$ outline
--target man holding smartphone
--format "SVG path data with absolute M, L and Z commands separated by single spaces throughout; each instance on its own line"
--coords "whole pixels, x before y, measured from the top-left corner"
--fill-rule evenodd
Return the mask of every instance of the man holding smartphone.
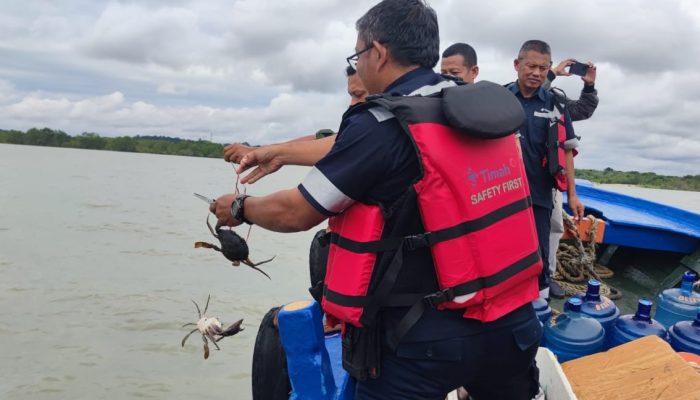
M 591 117 L 597 107 L 599 101 L 595 84 L 597 68 L 592 62 L 585 63 L 581 63 L 571 57 L 562 61 L 554 68 L 549 71 L 544 86 L 546 90 L 550 88 L 552 82 L 559 76 L 565 76 L 578 75 L 585 84 L 578 100 L 572 100 L 565 97 L 564 101 L 571 117 L 572 121 L 578 121 L 587 119 Z
M 568 203 L 577 220 L 583 216 L 584 207 L 576 195 L 573 155 L 573 150 L 577 145 L 577 139 L 574 133 L 570 117 L 565 107 L 561 111 L 551 90 L 547 90 L 542 86 L 551 67 L 551 51 L 548 44 L 539 40 L 529 40 L 522 45 L 514 64 L 518 77 L 516 82 L 507 86 L 516 96 L 525 110 L 527 119 L 519 130 L 524 161 L 533 204 L 533 209 L 539 244 L 544 265 L 540 279 L 540 296 L 548 299 L 550 278 L 549 261 L 549 240 L 553 201 L 552 191 L 555 187 L 555 180 L 548 167 L 555 163 L 563 165 L 567 183 Z M 565 140 L 558 139 L 565 151 L 564 160 L 554 160 L 547 151 L 551 124 L 558 124 L 561 116 L 566 132 Z
M 547 78 L 543 87 L 549 89 L 552 81 L 558 76 L 564 76 L 579 75 L 584 83 L 579 99 L 574 100 L 567 98 L 562 92 L 554 91 L 555 95 L 560 102 L 565 104 L 572 122 L 583 120 L 590 118 L 597 107 L 599 100 L 595 86 L 597 68 L 591 61 L 586 64 L 578 62 L 573 57 L 564 60 L 548 72 Z M 559 242 L 564 232 L 564 226 L 562 217 L 563 203 L 561 192 L 555 189 L 553 195 L 554 204 L 550 223 L 551 227 L 549 241 L 550 252 L 549 257 L 549 266 L 552 277 L 556 269 L 557 253 Z M 550 297 L 565 298 L 565 290 L 553 279 L 550 283 Z

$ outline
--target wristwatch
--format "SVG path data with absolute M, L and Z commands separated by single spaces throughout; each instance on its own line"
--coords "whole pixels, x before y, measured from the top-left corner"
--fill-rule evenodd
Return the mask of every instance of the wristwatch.
M 237 220 L 247 224 L 252 225 L 250 221 L 245 218 L 244 211 L 244 202 L 246 198 L 251 197 L 247 195 L 241 195 L 235 199 L 232 203 L 231 208 L 231 214 L 233 218 Z

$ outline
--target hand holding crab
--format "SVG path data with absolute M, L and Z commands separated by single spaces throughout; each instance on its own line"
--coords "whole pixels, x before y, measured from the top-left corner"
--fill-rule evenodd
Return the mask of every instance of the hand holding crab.
M 209 358 L 209 353 L 208 338 L 213 343 L 217 350 L 220 350 L 217 342 L 225 337 L 234 335 L 243 330 L 242 324 L 243 320 L 241 319 L 224 329 L 223 330 L 223 325 L 219 319 L 215 317 L 207 317 L 206 314 L 210 298 L 209 294 L 204 312 L 202 313 L 197 303 L 192 300 L 196 307 L 198 313 L 199 319 L 196 323 L 187 323 L 182 326 L 196 326 L 196 328 L 189 332 L 182 340 L 181 344 L 183 348 L 188 337 L 195 332 L 201 333 L 204 344 L 204 359 Z

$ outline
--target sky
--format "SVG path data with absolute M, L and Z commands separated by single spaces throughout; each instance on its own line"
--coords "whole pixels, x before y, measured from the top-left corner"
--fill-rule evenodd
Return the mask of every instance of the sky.
M 0 129 L 53 128 L 75 135 L 92 131 L 104 136 L 161 135 L 226 143 L 247 141 L 258 144 L 275 143 L 311 133 L 324 128 L 336 129 L 349 102 L 345 86 L 345 58 L 353 53 L 356 39 L 355 21 L 378 1 L 316 0 L 61 0 L 0 1 Z M 541 39 L 551 44 L 554 63 L 570 57 L 597 64 L 600 105 L 591 119 L 575 123 L 576 134 L 582 137 L 576 164 L 580 168 L 633 170 L 672 175 L 700 174 L 700 3 L 694 0 L 634 1 L 505 1 L 433 0 L 428 3 L 438 12 L 442 50 L 454 42 L 467 42 L 476 48 L 481 73 L 477 79 L 505 83 L 516 80 L 512 62 L 525 39 Z M 559 77 L 553 84 L 577 99 L 583 84 L 579 77 Z

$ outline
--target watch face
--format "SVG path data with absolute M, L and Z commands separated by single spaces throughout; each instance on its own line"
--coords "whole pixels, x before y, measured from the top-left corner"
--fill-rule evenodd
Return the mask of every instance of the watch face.
M 231 208 L 231 212 L 234 219 L 240 220 L 241 204 L 241 198 L 237 198 L 234 202 Z

